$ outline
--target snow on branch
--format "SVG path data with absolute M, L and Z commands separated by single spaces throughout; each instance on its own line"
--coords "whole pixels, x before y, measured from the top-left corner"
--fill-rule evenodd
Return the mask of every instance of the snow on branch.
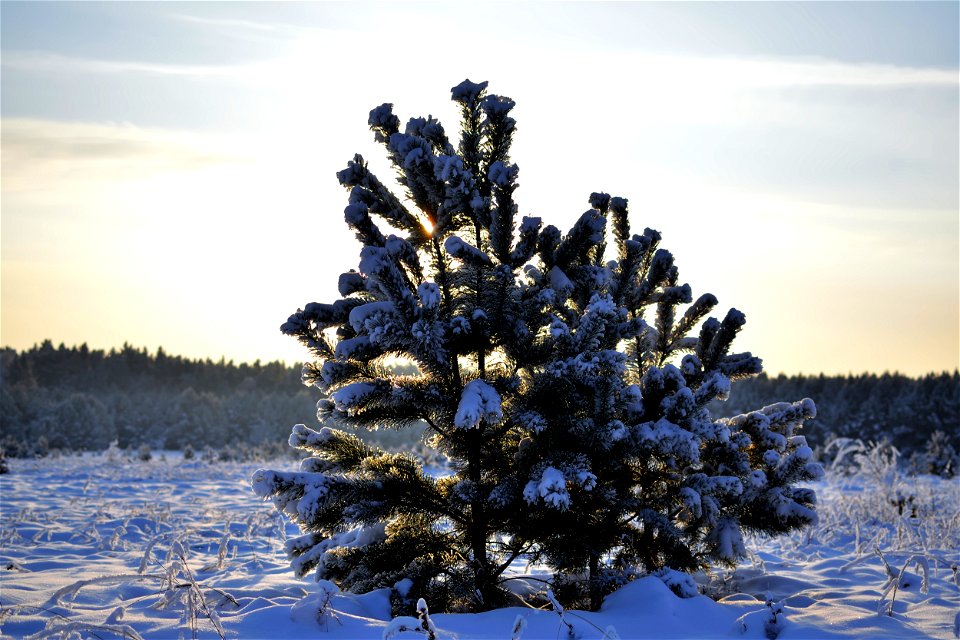
M 500 394 L 484 380 L 477 379 L 470 382 L 464 388 L 454 421 L 456 427 L 463 429 L 477 427 L 483 419 L 489 424 L 498 424 L 503 418 Z
M 445 250 L 451 255 L 468 263 L 488 266 L 492 264 L 488 255 L 482 251 L 471 245 L 454 235 L 448 237 L 444 244 Z
M 462 82 L 451 89 L 452 99 L 457 102 L 470 103 L 474 102 L 486 89 L 488 85 L 487 80 L 476 84 L 468 79 Z

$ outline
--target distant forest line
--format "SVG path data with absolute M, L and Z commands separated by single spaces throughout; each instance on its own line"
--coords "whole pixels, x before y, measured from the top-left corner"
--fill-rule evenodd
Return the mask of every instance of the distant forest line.
M 240 456 L 266 451 L 282 453 L 292 424 L 316 424 L 315 407 L 320 392 L 300 384 L 300 365 L 290 366 L 281 362 L 236 364 L 231 361 L 194 360 L 128 345 L 109 351 L 44 343 L 20 352 L 10 348 L 0 349 L 0 412 L 3 451 L 13 457 L 43 455 L 50 450 L 103 450 L 114 440 L 122 448 L 146 446 L 170 449 L 233 449 Z M 729 401 L 710 406 L 714 416 L 723 417 L 748 412 L 776 402 L 813 398 L 818 408 L 818 416 L 807 423 L 804 433 L 812 447 L 821 448 L 833 437 L 892 442 L 905 455 L 922 451 L 934 432 L 943 431 L 955 450 L 960 450 L 960 374 L 956 370 L 913 378 L 895 373 L 830 376 L 820 375 L 762 376 L 733 383 Z M 416 447 L 421 433 L 385 430 L 361 435 L 378 445 L 393 449 Z

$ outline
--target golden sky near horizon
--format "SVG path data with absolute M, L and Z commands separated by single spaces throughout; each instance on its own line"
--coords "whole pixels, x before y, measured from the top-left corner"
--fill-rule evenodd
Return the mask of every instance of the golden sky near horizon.
M 433 113 L 453 135 L 458 118 L 448 90 L 465 78 L 490 81 L 490 91 L 515 98 L 518 129 L 511 158 L 520 166 L 519 210 L 567 230 L 597 190 L 629 198 L 633 228 L 658 228 L 695 296 L 708 291 L 747 314 L 748 324 L 734 346 L 763 357 L 768 373 L 926 372 L 955 369 L 960 361 L 960 262 L 958 258 L 958 78 L 956 5 L 702 4 L 490 4 L 479 18 L 452 4 L 21 4 L 2 4 L 2 302 L 1 345 L 24 349 L 44 339 L 107 349 L 126 343 L 193 357 L 298 361 L 306 352 L 277 328 L 299 305 L 335 299 L 338 273 L 357 267 L 359 247 L 341 218 L 347 197 L 333 175 L 358 151 L 386 183 L 393 177 L 365 122 L 370 108 L 391 101 L 401 119 Z

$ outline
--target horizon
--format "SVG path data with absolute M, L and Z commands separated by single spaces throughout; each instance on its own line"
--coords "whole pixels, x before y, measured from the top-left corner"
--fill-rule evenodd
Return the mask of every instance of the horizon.
M 0 351 L 11 350 L 19 355 L 42 348 L 44 342 L 50 342 L 53 349 L 79 350 L 85 346 L 91 352 L 102 353 L 107 356 L 121 353 L 126 346 L 137 352 L 146 353 L 148 357 L 155 358 L 160 349 L 169 358 L 178 358 L 191 362 L 208 362 L 238 367 L 243 365 L 252 366 L 258 364 L 262 366 L 278 363 L 287 368 L 295 368 L 300 365 L 301 361 L 286 361 L 281 359 L 244 361 L 236 361 L 222 354 L 218 357 L 212 356 L 189 356 L 172 352 L 160 345 L 152 349 L 146 346 L 125 343 L 120 345 L 104 348 L 90 345 L 86 343 L 68 345 L 45 339 L 25 349 L 16 349 L 7 345 L 0 345 Z M 960 367 L 949 370 L 932 370 L 918 374 L 911 374 L 895 370 L 875 371 L 849 371 L 845 373 L 809 372 L 783 372 L 771 373 L 765 369 L 758 375 L 773 378 L 784 376 L 788 378 L 809 377 L 845 378 L 868 376 L 901 376 L 911 379 L 919 379 L 930 376 L 953 375 L 960 374 Z
M 20 352 L 45 340 L 105 350 L 136 344 L 193 359 L 298 363 L 308 352 L 278 329 L 287 316 L 310 301 L 334 301 L 338 274 L 356 266 L 359 246 L 341 218 L 348 199 L 333 175 L 357 152 L 399 194 L 385 158 L 365 124 L 368 111 L 382 102 L 393 102 L 401 119 L 434 114 L 454 138 L 459 119 L 448 89 L 467 77 L 517 101 L 514 159 L 520 168 L 520 215 L 538 215 L 566 232 L 594 190 L 629 198 L 633 227 L 658 229 L 695 295 L 712 291 L 720 300 L 716 314 L 736 306 L 748 319 L 733 348 L 760 356 L 768 376 L 899 372 L 914 378 L 960 368 L 960 5 L 955 3 L 761 4 L 494 4 L 471 14 L 453 5 L 388 4 L 2 3 L 2 273 L 0 342 Z M 482 56 L 447 52 L 423 33 L 455 34 L 455 41 L 487 43 Z

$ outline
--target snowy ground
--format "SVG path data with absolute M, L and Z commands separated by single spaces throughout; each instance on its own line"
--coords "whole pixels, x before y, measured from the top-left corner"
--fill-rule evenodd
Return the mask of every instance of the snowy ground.
M 3 638 L 218 638 L 221 631 L 226 638 L 381 638 L 389 623 L 389 604 L 384 591 L 358 596 L 338 594 L 329 599 L 327 613 L 317 616 L 322 596 L 314 582 L 293 578 L 282 550 L 282 536 L 296 533 L 251 493 L 248 480 L 257 466 L 295 465 L 291 460 L 270 465 L 187 462 L 170 458 L 145 462 L 93 457 L 11 461 L 11 474 L 0 476 L 0 626 Z M 441 639 L 511 638 L 519 616 L 525 621 L 523 640 L 576 638 L 764 638 L 779 632 L 779 638 L 954 638 L 960 601 L 957 570 L 960 541 L 960 484 L 933 478 L 899 479 L 889 475 L 869 481 L 865 478 L 820 485 L 822 524 L 814 531 L 771 541 L 752 541 L 753 557 L 735 571 L 697 577 L 702 588 L 720 601 L 701 595 L 681 600 L 657 577 L 641 578 L 609 597 L 598 613 L 512 608 L 479 615 L 433 615 Z M 767 598 L 780 603 L 783 612 L 772 629 Z M 898 577 L 895 595 L 877 547 Z M 395 638 L 424 638 L 421 634 L 400 631 Z M 898 490 L 905 503 L 902 517 L 897 511 Z

